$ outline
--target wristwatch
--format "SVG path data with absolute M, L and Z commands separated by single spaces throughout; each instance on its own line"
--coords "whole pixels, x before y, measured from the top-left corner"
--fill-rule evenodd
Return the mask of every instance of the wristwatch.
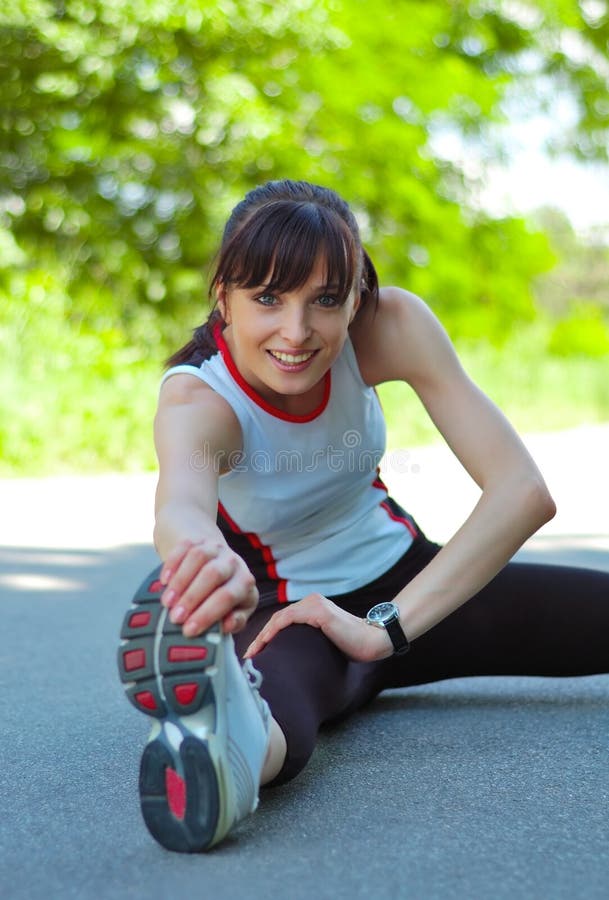
M 386 630 L 391 640 L 396 654 L 401 655 L 407 653 L 410 648 L 409 642 L 402 628 L 399 618 L 399 610 L 395 603 L 391 602 L 382 602 L 372 607 L 368 612 L 366 618 L 367 623 Z

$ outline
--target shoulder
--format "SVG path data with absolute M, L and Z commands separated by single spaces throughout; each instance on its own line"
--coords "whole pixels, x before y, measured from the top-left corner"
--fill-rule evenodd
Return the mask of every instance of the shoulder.
M 206 383 L 194 374 L 184 373 L 176 373 L 163 382 L 160 389 L 157 411 L 155 418 L 155 438 L 157 445 L 161 444 L 181 442 L 194 449 L 204 443 L 229 452 L 241 447 L 241 429 L 236 415 L 229 403 Z
M 350 332 L 363 378 L 369 384 L 379 384 L 385 381 L 404 380 L 416 387 L 417 382 L 459 367 L 456 355 L 446 331 L 428 305 L 418 296 L 406 290 L 396 287 L 381 288 L 377 310 L 364 308 L 354 321 Z
M 166 407 L 184 405 L 209 401 L 214 392 L 209 385 L 194 373 L 194 366 L 193 373 L 185 372 L 177 372 L 164 380 L 161 386 L 159 394 L 159 407 Z

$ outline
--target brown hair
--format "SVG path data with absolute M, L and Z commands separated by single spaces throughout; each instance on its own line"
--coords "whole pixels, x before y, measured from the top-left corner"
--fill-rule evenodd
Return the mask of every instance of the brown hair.
M 234 209 L 226 225 L 215 271 L 210 284 L 210 297 L 218 286 L 223 284 L 249 288 L 263 285 L 271 292 L 290 292 L 305 283 L 321 254 L 325 255 L 327 283 L 334 285 L 340 302 L 345 302 L 353 286 L 358 284 L 361 298 L 360 307 L 370 299 L 376 306 L 378 299 L 378 281 L 374 265 L 362 246 L 357 222 L 347 203 L 332 190 L 302 181 L 281 180 L 269 182 L 251 191 Z M 168 367 L 183 364 L 198 365 L 218 351 L 212 329 L 223 318 L 216 307 L 205 323 L 194 330 L 192 339 L 166 361 Z

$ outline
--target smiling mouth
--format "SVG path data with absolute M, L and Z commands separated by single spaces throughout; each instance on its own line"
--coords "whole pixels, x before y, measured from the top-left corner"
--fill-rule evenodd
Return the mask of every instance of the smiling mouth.
M 310 360 L 318 350 L 307 351 L 296 354 L 292 354 L 278 351 L 269 350 L 268 353 L 275 359 L 285 365 L 300 365 Z

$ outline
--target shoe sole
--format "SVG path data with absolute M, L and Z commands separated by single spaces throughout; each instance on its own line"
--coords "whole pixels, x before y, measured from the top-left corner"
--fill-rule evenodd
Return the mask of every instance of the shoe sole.
M 172 624 L 159 600 L 164 587 L 158 579 L 162 566 L 158 566 L 140 586 L 122 623 L 118 660 L 119 675 L 129 700 L 135 708 L 153 719 L 153 733 L 142 755 L 139 779 L 140 804 L 145 823 L 152 836 L 167 849 L 182 852 L 199 852 L 209 848 L 223 836 L 226 826 L 222 821 L 222 809 L 226 807 L 226 786 L 216 734 L 216 696 L 223 673 L 223 650 L 219 624 L 196 638 L 184 638 L 181 626 Z M 196 736 L 189 730 L 189 717 L 201 713 L 204 707 L 214 721 L 206 740 Z

